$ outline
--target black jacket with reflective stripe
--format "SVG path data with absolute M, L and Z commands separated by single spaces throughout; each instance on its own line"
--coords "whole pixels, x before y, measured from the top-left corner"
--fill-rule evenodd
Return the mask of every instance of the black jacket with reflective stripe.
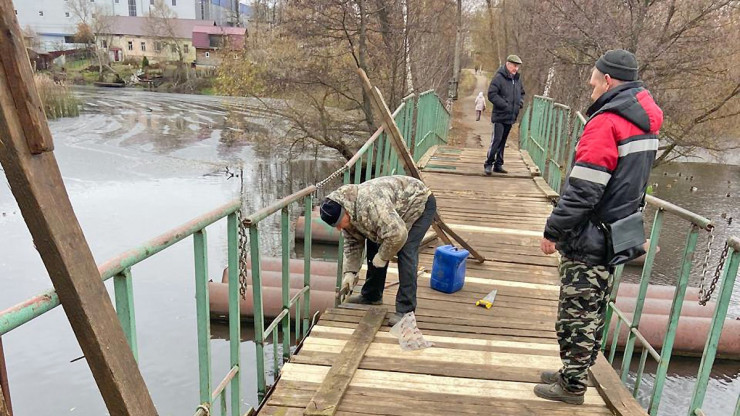
M 592 265 L 607 265 L 607 242 L 603 231 L 599 227 L 600 223 L 610 224 L 637 212 L 641 204 L 658 147 L 658 135 L 663 119 L 662 112 L 641 82 L 630 82 L 619 85 L 601 96 L 587 111 L 589 118 L 577 146 L 573 167 L 567 178 L 559 202 L 548 219 L 544 234 L 548 240 L 556 242 L 558 250 L 565 257 Z M 641 254 L 643 249 L 639 247 L 626 253 L 617 262 L 624 262 Z

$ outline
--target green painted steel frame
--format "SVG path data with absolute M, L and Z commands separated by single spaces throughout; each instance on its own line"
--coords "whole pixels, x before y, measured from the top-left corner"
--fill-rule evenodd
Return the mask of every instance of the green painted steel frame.
M 295 305 L 296 341 L 308 333 L 311 322 L 310 309 L 311 221 L 305 221 L 304 260 L 304 287 L 290 299 L 290 207 L 302 199 L 304 212 L 311 213 L 316 186 L 309 186 L 245 217 L 238 225 L 237 212 L 241 207 L 241 200 L 234 200 L 154 239 L 137 248 L 128 251 L 99 266 L 102 280 L 114 277 L 117 312 L 128 341 L 137 360 L 138 353 L 131 267 L 193 234 L 196 309 L 199 367 L 199 405 L 196 415 L 210 415 L 214 402 L 219 401 L 222 415 L 227 415 L 227 385 L 230 391 L 231 415 L 241 415 L 241 373 L 240 346 L 241 334 L 238 230 L 240 226 L 248 228 L 252 276 L 258 396 L 261 402 L 266 392 L 264 353 L 265 338 L 272 334 L 273 338 L 275 377 L 279 375 L 278 330 L 282 328 L 282 361 L 289 359 L 291 352 L 290 310 Z M 211 392 L 212 382 L 208 280 L 207 239 L 206 226 L 227 217 L 230 370 L 215 389 Z M 416 100 L 413 94 L 406 97 L 393 115 L 411 153 L 417 159 L 433 146 L 446 143 L 450 120 L 450 115 L 439 98 L 429 90 Z M 277 212 L 281 211 L 282 312 L 265 328 L 261 272 L 259 236 L 259 222 Z M 376 131 L 345 166 L 344 183 L 358 183 L 362 182 L 361 168 L 365 166 L 364 181 L 375 177 L 405 173 L 399 157 L 382 128 Z M 26 301 L 0 312 L 0 336 L 58 306 L 59 301 L 54 290 L 49 290 Z M 343 258 L 341 251 L 343 237 L 340 237 L 340 248 L 337 277 L 337 301 L 341 301 L 342 268 Z M 412 135 L 423 138 L 416 144 Z M 349 174 L 352 168 L 356 169 L 354 175 Z

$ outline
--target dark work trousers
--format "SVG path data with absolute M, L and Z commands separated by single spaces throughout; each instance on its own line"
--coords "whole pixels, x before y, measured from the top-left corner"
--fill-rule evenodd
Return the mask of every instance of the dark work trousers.
M 480 110 L 476 110 L 476 121 L 480 121 L 482 111 Z
M 494 166 L 496 168 L 501 168 L 504 163 L 504 152 L 505 146 L 512 124 L 510 124 L 495 122 L 497 123 L 493 123 L 493 129 L 491 137 L 491 143 L 487 154 L 487 158 L 484 164 L 484 167 Z
M 419 248 L 424 236 L 430 227 L 436 212 L 436 201 L 434 196 L 430 195 L 426 203 L 424 211 L 408 231 L 407 241 L 397 254 L 398 260 L 399 286 L 396 297 L 396 312 L 404 314 L 415 310 L 416 306 L 417 280 L 417 275 Z M 368 270 L 366 276 L 366 280 L 361 291 L 362 296 L 366 299 L 374 301 L 382 298 L 386 280 L 387 266 L 383 268 L 373 267 L 372 260 L 377 253 L 380 245 L 368 239 L 366 241 Z

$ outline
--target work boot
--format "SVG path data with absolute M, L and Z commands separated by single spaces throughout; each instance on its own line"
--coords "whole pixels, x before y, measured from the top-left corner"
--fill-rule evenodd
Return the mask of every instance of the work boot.
M 484 169 L 485 175 L 490 176 L 492 173 L 492 167 L 490 166 L 484 166 Z
M 398 312 L 394 313 L 389 319 L 389 326 L 394 326 L 399 322 L 400 322 L 403 317 L 405 314 Z
M 580 405 L 584 404 L 584 393 L 578 394 L 569 392 L 562 387 L 558 381 L 557 383 L 547 384 L 537 384 L 534 388 L 535 395 L 541 398 L 554 401 L 561 401 L 569 404 Z
M 346 303 L 362 304 L 367 305 L 382 305 L 382 298 L 374 301 L 369 300 L 366 298 L 361 294 L 358 294 L 350 296 L 346 299 Z
M 544 371 L 540 374 L 540 378 L 543 383 L 548 384 L 558 383 L 560 378 L 560 376 L 559 371 Z
M 506 170 L 502 168 L 504 167 L 495 167 L 493 170 L 494 172 L 503 174 L 507 174 L 509 172 Z

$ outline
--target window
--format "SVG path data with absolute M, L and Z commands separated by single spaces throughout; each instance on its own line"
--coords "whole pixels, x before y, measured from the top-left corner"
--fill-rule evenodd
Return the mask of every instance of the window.
M 130 16 L 137 16 L 136 4 L 137 0 L 128 0 L 129 17 Z
M 65 17 L 69 18 L 70 17 L 70 13 L 69 12 L 65 12 Z
M 128 49 L 129 51 L 133 51 L 133 41 L 128 41 Z
M 144 41 L 140 42 L 140 47 L 142 52 L 145 52 L 146 50 L 146 42 L 142 42 Z
M 205 58 L 210 58 L 210 52 L 205 52 Z
M 154 5 L 155 1 L 154 3 L 154 0 L 150 0 L 150 5 Z
M 107 49 L 108 47 L 107 42 L 106 40 L 102 40 L 102 48 Z
M 160 52 L 162 50 L 162 46 L 161 42 L 155 42 L 154 47 L 156 52 Z
M 39 16 L 44 16 L 44 15 L 43 11 L 39 11 L 38 14 L 39 12 Z
M 177 46 L 174 44 L 172 44 L 171 47 L 171 52 L 173 53 L 177 53 Z
M 119 0 L 115 0 L 115 3 L 118 4 L 119 4 Z
M 176 0 L 172 0 L 172 6 L 176 6 L 177 4 Z
M 76 43 L 74 37 L 75 36 L 64 36 L 64 43 Z
M 189 52 L 189 47 L 186 43 L 183 47 L 183 50 L 185 54 L 188 54 Z

